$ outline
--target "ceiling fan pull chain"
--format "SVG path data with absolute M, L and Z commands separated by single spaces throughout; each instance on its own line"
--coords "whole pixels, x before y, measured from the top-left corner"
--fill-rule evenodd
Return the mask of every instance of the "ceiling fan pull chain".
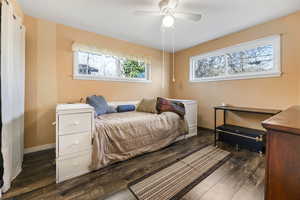
M 165 40 L 164 35 L 165 37 L 165 31 L 163 27 L 162 26 L 161 31 L 162 35 L 161 33 L 162 41 L 161 39 L 162 43 L 162 50 L 163 48 L 162 56 L 162 60 L 163 58 L 162 63 L 162 88 L 164 88 L 164 76 L 165 60 L 165 43 L 164 38 Z
M 172 41 L 173 55 L 173 63 L 172 61 L 173 67 L 173 77 L 172 81 L 175 82 L 176 81 L 175 78 L 175 49 L 174 45 L 175 35 L 175 28 L 173 28 L 172 31 L 173 31 L 172 34 Z

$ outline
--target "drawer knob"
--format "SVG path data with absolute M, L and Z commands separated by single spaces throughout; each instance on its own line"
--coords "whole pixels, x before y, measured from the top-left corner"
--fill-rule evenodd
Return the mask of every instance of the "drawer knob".
M 73 124 L 74 125 L 79 125 L 79 122 L 78 121 L 74 121 Z

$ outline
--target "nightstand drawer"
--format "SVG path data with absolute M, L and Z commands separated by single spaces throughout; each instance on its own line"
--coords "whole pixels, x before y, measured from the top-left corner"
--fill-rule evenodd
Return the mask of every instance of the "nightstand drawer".
M 74 133 L 91 131 L 92 126 L 91 128 L 92 114 L 90 113 L 81 113 L 77 114 L 69 114 L 59 115 L 59 135 L 69 134 Z
M 78 155 L 77 155 L 74 157 L 65 159 L 61 159 L 57 160 L 57 172 L 58 178 L 57 182 L 61 182 L 68 179 L 79 176 L 81 175 L 89 172 L 89 166 L 91 162 L 91 152 L 89 151 L 84 154 Z
M 65 135 L 59 136 L 59 156 L 63 156 L 69 154 L 91 149 L 91 133 L 89 132 L 84 132 L 86 133 L 73 134 L 69 135 Z

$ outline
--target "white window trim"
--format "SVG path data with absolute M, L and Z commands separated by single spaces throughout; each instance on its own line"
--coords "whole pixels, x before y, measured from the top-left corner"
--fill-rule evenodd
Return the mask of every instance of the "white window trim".
M 280 34 L 271 36 L 252 41 L 243 43 L 226 48 L 221 49 L 208 53 L 190 57 L 190 62 L 189 71 L 190 69 L 189 78 L 189 82 L 203 82 L 216 81 L 231 80 L 250 79 L 259 78 L 276 77 L 280 77 L 282 73 L 281 70 L 281 45 Z M 215 56 L 225 55 L 227 53 L 231 53 L 248 49 L 255 48 L 258 46 L 269 45 L 267 44 L 272 44 L 274 49 L 273 58 L 274 70 L 266 72 L 259 72 L 249 73 L 234 75 L 229 75 L 227 74 L 223 76 L 214 77 L 200 78 L 194 78 L 194 65 L 197 60 L 204 58 Z
M 151 67 L 149 63 L 149 65 L 146 69 L 145 73 L 147 78 L 143 79 L 137 78 L 128 78 L 114 77 L 96 76 L 86 75 L 78 74 L 78 52 L 80 51 L 73 51 L 73 79 L 76 80 L 93 80 L 98 81 L 96 80 L 104 81 L 108 81 L 127 82 L 133 82 L 146 83 L 150 83 L 152 82 L 151 77 Z

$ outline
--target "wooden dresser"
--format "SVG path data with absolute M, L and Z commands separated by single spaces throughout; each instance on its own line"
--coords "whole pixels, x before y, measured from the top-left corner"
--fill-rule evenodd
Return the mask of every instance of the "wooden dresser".
M 262 123 L 263 127 L 267 129 L 267 154 L 266 160 L 267 164 L 266 169 L 266 193 L 265 200 L 300 200 L 300 106 L 293 106 L 276 115 Z
M 90 106 L 86 104 L 59 104 L 56 108 L 56 182 L 59 183 L 68 179 L 79 176 L 88 172 L 89 172 L 89 167 L 91 160 L 92 136 L 92 132 L 94 128 L 94 109 Z

